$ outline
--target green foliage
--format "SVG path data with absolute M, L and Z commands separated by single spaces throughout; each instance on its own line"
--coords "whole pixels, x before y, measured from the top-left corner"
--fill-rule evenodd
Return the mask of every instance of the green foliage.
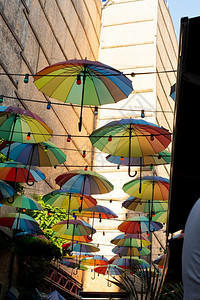
M 66 210 L 50 206 L 50 205 L 44 203 L 41 196 L 36 195 L 38 194 L 33 194 L 32 197 L 39 202 L 42 207 L 43 207 L 44 211 L 32 211 L 29 213 L 33 218 L 39 222 L 39 227 L 43 230 L 44 234 L 51 243 L 52 244 L 56 246 L 60 249 L 60 253 L 63 254 L 63 250 L 62 245 L 64 243 L 63 239 L 55 237 L 55 232 L 50 228 L 53 226 L 57 223 L 63 220 L 67 220 L 67 214 Z

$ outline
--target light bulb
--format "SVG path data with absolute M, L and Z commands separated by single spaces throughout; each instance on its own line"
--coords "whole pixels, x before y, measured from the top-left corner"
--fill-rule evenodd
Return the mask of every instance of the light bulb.
M 29 74 L 25 74 L 24 81 L 24 83 L 28 83 L 29 81 Z
M 81 85 L 81 77 L 79 73 L 77 76 L 76 84 L 78 85 Z

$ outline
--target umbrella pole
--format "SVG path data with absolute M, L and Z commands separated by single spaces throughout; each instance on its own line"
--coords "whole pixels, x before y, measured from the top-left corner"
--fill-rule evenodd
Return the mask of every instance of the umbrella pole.
M 82 115 L 83 109 L 84 93 L 85 86 L 86 72 L 86 67 L 84 64 L 83 75 L 83 83 L 82 92 L 81 107 L 79 122 L 78 124 L 79 132 L 81 132 L 82 124 Z
M 69 219 L 70 207 L 71 197 L 71 193 L 69 193 L 69 199 L 68 212 L 67 225 L 67 230 L 69 226 Z
M 28 182 L 31 166 L 33 158 L 34 148 L 35 150 L 35 144 L 33 144 L 31 153 L 29 165 L 27 177 L 26 182 L 27 185 L 31 186 L 34 184 L 34 180 L 31 184 Z
M 81 205 L 79 209 L 79 213 L 80 212 L 82 211 L 83 201 L 84 190 L 85 188 L 86 177 L 84 174 L 83 185 L 82 192 L 81 201 Z
M 153 179 L 152 186 L 152 197 L 151 201 L 149 200 L 148 199 L 149 203 L 149 230 L 151 233 L 150 227 L 150 223 L 152 219 L 152 215 L 153 203 L 154 193 L 154 189 L 155 183 Z
M 94 276 L 90 278 L 93 280 L 95 279 L 95 273 L 97 272 L 94 271 L 95 267 L 95 259 L 94 262 L 94 266 L 93 270 Z
M 142 188 L 142 184 L 141 180 L 142 176 L 142 157 L 140 157 L 140 182 L 139 189 L 139 193 L 141 193 Z
M 11 145 L 14 132 L 14 130 L 16 123 L 17 118 L 17 114 L 16 113 L 13 121 L 13 124 L 12 131 L 9 143 L 8 152 L 7 150 L 6 162 L 9 158 L 10 150 Z
M 130 124 L 129 131 L 129 158 L 128 171 L 128 175 L 131 177 L 135 177 L 137 175 L 137 171 L 135 171 L 135 172 L 132 176 L 131 173 L 131 144 L 132 132 L 132 128 Z
M 16 191 L 16 187 L 17 175 L 18 168 L 15 168 L 16 172 L 15 170 L 15 175 L 14 188 Z M 15 197 L 13 193 L 12 200 L 9 200 L 8 198 L 7 202 L 9 203 L 13 203 L 15 199 Z
M 72 239 L 72 252 L 73 250 L 73 246 L 74 236 L 75 228 L 75 224 L 73 224 L 73 228 Z

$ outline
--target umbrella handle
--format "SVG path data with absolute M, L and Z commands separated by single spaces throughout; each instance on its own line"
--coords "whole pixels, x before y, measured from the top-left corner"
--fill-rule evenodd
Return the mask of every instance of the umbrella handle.
M 27 179 L 26 184 L 29 186 L 33 186 L 34 185 L 34 181 L 30 183 L 29 183 Z
M 128 169 L 128 173 L 129 177 L 135 177 L 137 175 L 137 171 L 135 171 L 135 172 L 132 176 L 131 173 L 131 133 L 132 129 L 130 124 L 129 133 L 129 158 Z
M 130 166 L 128 169 L 128 173 L 129 177 L 135 177 L 137 175 L 137 171 L 135 171 L 135 172 L 132 176 L 130 172 L 131 172 L 130 168 Z
M 12 198 L 8 198 L 7 201 L 10 205 L 11 204 L 14 202 L 14 194 Z M 10 199 L 12 200 L 9 200 Z
M 78 270 L 76 268 L 75 271 L 76 269 L 75 273 L 73 270 L 73 275 L 77 275 L 78 274 Z
M 95 274 L 96 272 L 94 270 L 94 276 L 90 278 L 93 280 L 95 279 Z

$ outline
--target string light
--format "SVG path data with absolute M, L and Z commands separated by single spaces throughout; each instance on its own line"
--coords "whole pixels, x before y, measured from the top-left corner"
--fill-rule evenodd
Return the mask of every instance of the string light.
M 154 135 L 152 133 L 150 136 L 150 140 L 153 141 L 154 141 Z
M 67 142 L 70 142 L 71 140 L 71 135 L 68 135 L 67 140 Z
M 108 138 L 108 142 L 111 142 L 112 140 L 112 136 L 111 134 Z
M 49 100 L 47 105 L 46 107 L 48 111 L 49 110 L 51 109 L 51 102 Z
M 95 106 L 94 113 L 94 115 L 98 115 L 98 108 L 99 107 Z
M 76 84 L 78 85 L 81 85 L 81 77 L 79 73 L 77 76 Z
M 29 81 L 29 74 L 27 74 L 29 73 L 25 74 L 24 83 L 28 83 Z
M 26 137 L 27 140 L 30 140 L 30 137 L 31 133 L 29 131 Z
M 83 152 L 82 157 L 85 158 L 86 156 L 86 150 L 83 150 Z
M 0 95 L 0 103 L 3 103 L 3 95 Z
M 144 118 L 145 116 L 144 110 L 141 110 L 141 118 Z

